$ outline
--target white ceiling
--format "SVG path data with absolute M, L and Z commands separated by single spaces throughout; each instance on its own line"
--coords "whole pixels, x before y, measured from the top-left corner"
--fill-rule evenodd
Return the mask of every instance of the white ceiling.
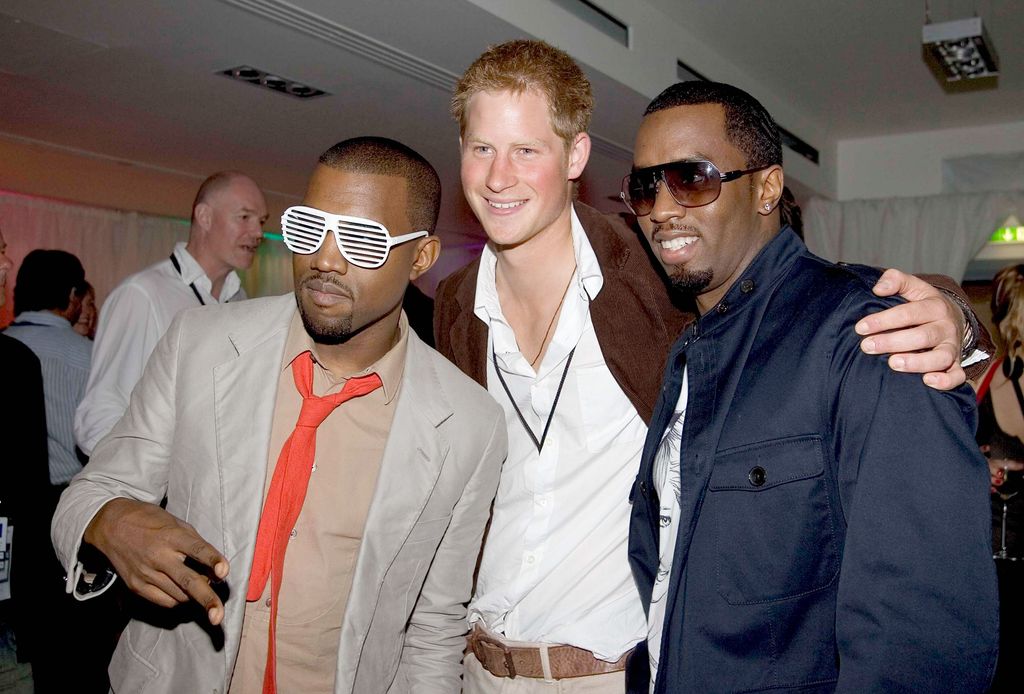
M 1011 0 L 779 0 L 756 2 L 701 0 L 646 0 L 696 35 L 707 37 L 717 51 L 742 68 L 755 82 L 789 98 L 797 109 L 823 125 L 834 140 L 967 126 L 1024 121 L 1024 0 Z M 1000 59 L 1001 72 L 995 89 L 974 90 L 975 86 L 991 87 L 992 81 L 980 84 L 961 83 L 949 91 L 939 84 L 922 58 L 922 34 L 926 4 L 930 6 L 930 20 L 936 23 L 979 15 Z M 705 76 L 716 79 L 713 68 Z
M 457 128 L 447 115 L 447 101 L 456 77 L 486 46 L 524 33 L 466 0 L 175 0 L 0 0 L 0 136 L 56 145 L 153 168 L 187 173 L 198 179 L 217 169 L 235 168 L 250 172 L 267 190 L 298 197 L 317 154 L 341 138 L 365 134 L 389 135 L 418 149 L 440 170 L 446 194 L 441 229 L 457 243 L 479 243 L 480 233 L 458 190 Z M 899 2 L 646 0 L 704 39 L 766 88 L 783 95 L 834 138 L 1024 120 L 1024 1 L 932 0 L 932 18 L 938 22 L 980 11 L 1001 57 L 1003 73 L 996 90 L 949 94 L 940 87 L 921 60 L 920 36 L 924 2 Z M 598 103 L 593 126 L 596 146 L 580 195 L 608 210 L 629 162 L 628 146 L 648 98 L 590 69 Z M 226 79 L 215 72 L 245 63 L 328 91 L 330 96 L 304 101 Z

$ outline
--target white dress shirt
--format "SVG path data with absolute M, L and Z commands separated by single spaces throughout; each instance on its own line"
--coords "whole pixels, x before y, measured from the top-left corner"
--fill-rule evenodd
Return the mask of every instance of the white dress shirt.
M 79 447 L 89 456 L 99 440 L 109 432 L 127 409 L 130 393 L 141 376 L 149 356 L 177 313 L 185 309 L 202 305 L 191 287 L 195 286 L 206 305 L 247 298 L 234 271 L 226 277 L 219 297 L 212 296 L 212 282 L 197 261 L 187 252 L 185 242 L 179 242 L 172 251 L 181 269 L 180 275 L 169 258 L 127 278 L 108 297 L 100 313 L 86 393 L 75 414 L 74 431 Z
M 469 618 L 510 640 L 572 645 L 592 651 L 599 658 L 613 662 L 646 636 L 645 618 L 628 563 L 629 491 L 637 473 L 647 427 L 606 366 L 591 319 L 588 303 L 602 290 L 603 277 L 598 260 L 573 210 L 572 233 L 577 269 L 566 295 L 550 345 L 536 373 L 519 350 L 512 330 L 502 313 L 495 284 L 496 257 L 489 245 L 483 251 L 476 289 L 475 314 L 489 326 L 487 389 L 504 408 L 509 434 L 509 452 L 501 476 Z M 494 359 L 527 424 L 540 440 L 564 374 L 564 383 L 541 451 L 534 445 L 495 370 Z
M 89 340 L 76 333 L 68 320 L 49 311 L 25 311 L 17 315 L 5 334 L 21 341 L 33 351 L 39 359 L 42 373 L 48 442 L 49 476 L 51 485 L 65 485 L 83 467 L 76 456 L 73 432 L 73 420 L 76 408 L 83 396 L 88 375 L 92 345 Z M 4 397 L 18 397 L 18 393 L 8 394 Z

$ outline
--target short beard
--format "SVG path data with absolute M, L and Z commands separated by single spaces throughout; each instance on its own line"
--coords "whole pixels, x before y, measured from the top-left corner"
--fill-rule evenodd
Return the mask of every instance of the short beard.
M 352 316 L 347 316 L 328 323 L 316 321 L 313 317 L 308 315 L 300 299 L 297 303 L 302 322 L 306 331 L 316 344 L 331 345 L 337 345 L 345 342 L 352 336 Z
M 675 265 L 668 273 L 670 282 L 673 290 L 685 295 L 696 297 L 698 295 L 709 286 L 713 278 L 713 270 L 709 268 L 694 271 L 690 271 Z

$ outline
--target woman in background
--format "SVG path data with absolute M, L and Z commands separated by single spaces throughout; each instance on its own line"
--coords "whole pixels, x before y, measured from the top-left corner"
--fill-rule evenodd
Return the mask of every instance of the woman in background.
M 1022 621 L 1024 617 L 1024 519 L 1024 393 L 1021 382 L 1024 371 L 1024 265 L 1013 265 L 1000 270 L 994 277 L 991 304 L 993 319 L 1001 348 L 1001 358 L 996 358 L 977 390 L 979 419 L 977 441 L 988 458 L 992 483 L 993 551 L 997 566 L 1000 598 L 1000 656 L 992 692 L 1019 691 L 1024 672 L 1019 655 L 1015 651 L 1024 636 Z
M 86 282 L 84 292 L 80 297 L 82 301 L 82 308 L 78 321 L 72 326 L 75 332 L 91 340 L 95 340 L 95 335 L 98 316 L 98 310 L 95 303 L 95 291 L 93 287 L 90 283 Z

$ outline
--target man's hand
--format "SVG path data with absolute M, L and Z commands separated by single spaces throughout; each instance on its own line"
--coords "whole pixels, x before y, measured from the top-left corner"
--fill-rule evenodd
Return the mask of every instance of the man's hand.
M 894 269 L 888 269 L 879 279 L 874 288 L 875 295 L 883 296 L 900 295 L 909 302 L 865 317 L 855 327 L 857 333 L 866 336 L 861 343 L 861 350 L 868 354 L 892 354 L 887 361 L 894 371 L 924 373 L 925 385 L 942 390 L 949 390 L 965 382 L 966 376 L 960 365 L 961 345 L 964 333 L 964 317 L 960 307 L 943 295 L 941 291 L 921 279 Z
M 221 581 L 228 575 L 229 565 L 225 557 L 188 525 L 158 506 L 124 498 L 117 498 L 106 503 L 86 528 L 84 539 L 104 554 L 124 581 L 136 593 L 159 606 L 170 607 L 192 600 L 203 606 L 212 625 L 220 624 L 224 615 L 223 603 L 210 586 L 210 580 Z M 195 571 L 184 563 L 190 558 L 202 570 L 208 570 L 208 575 Z

